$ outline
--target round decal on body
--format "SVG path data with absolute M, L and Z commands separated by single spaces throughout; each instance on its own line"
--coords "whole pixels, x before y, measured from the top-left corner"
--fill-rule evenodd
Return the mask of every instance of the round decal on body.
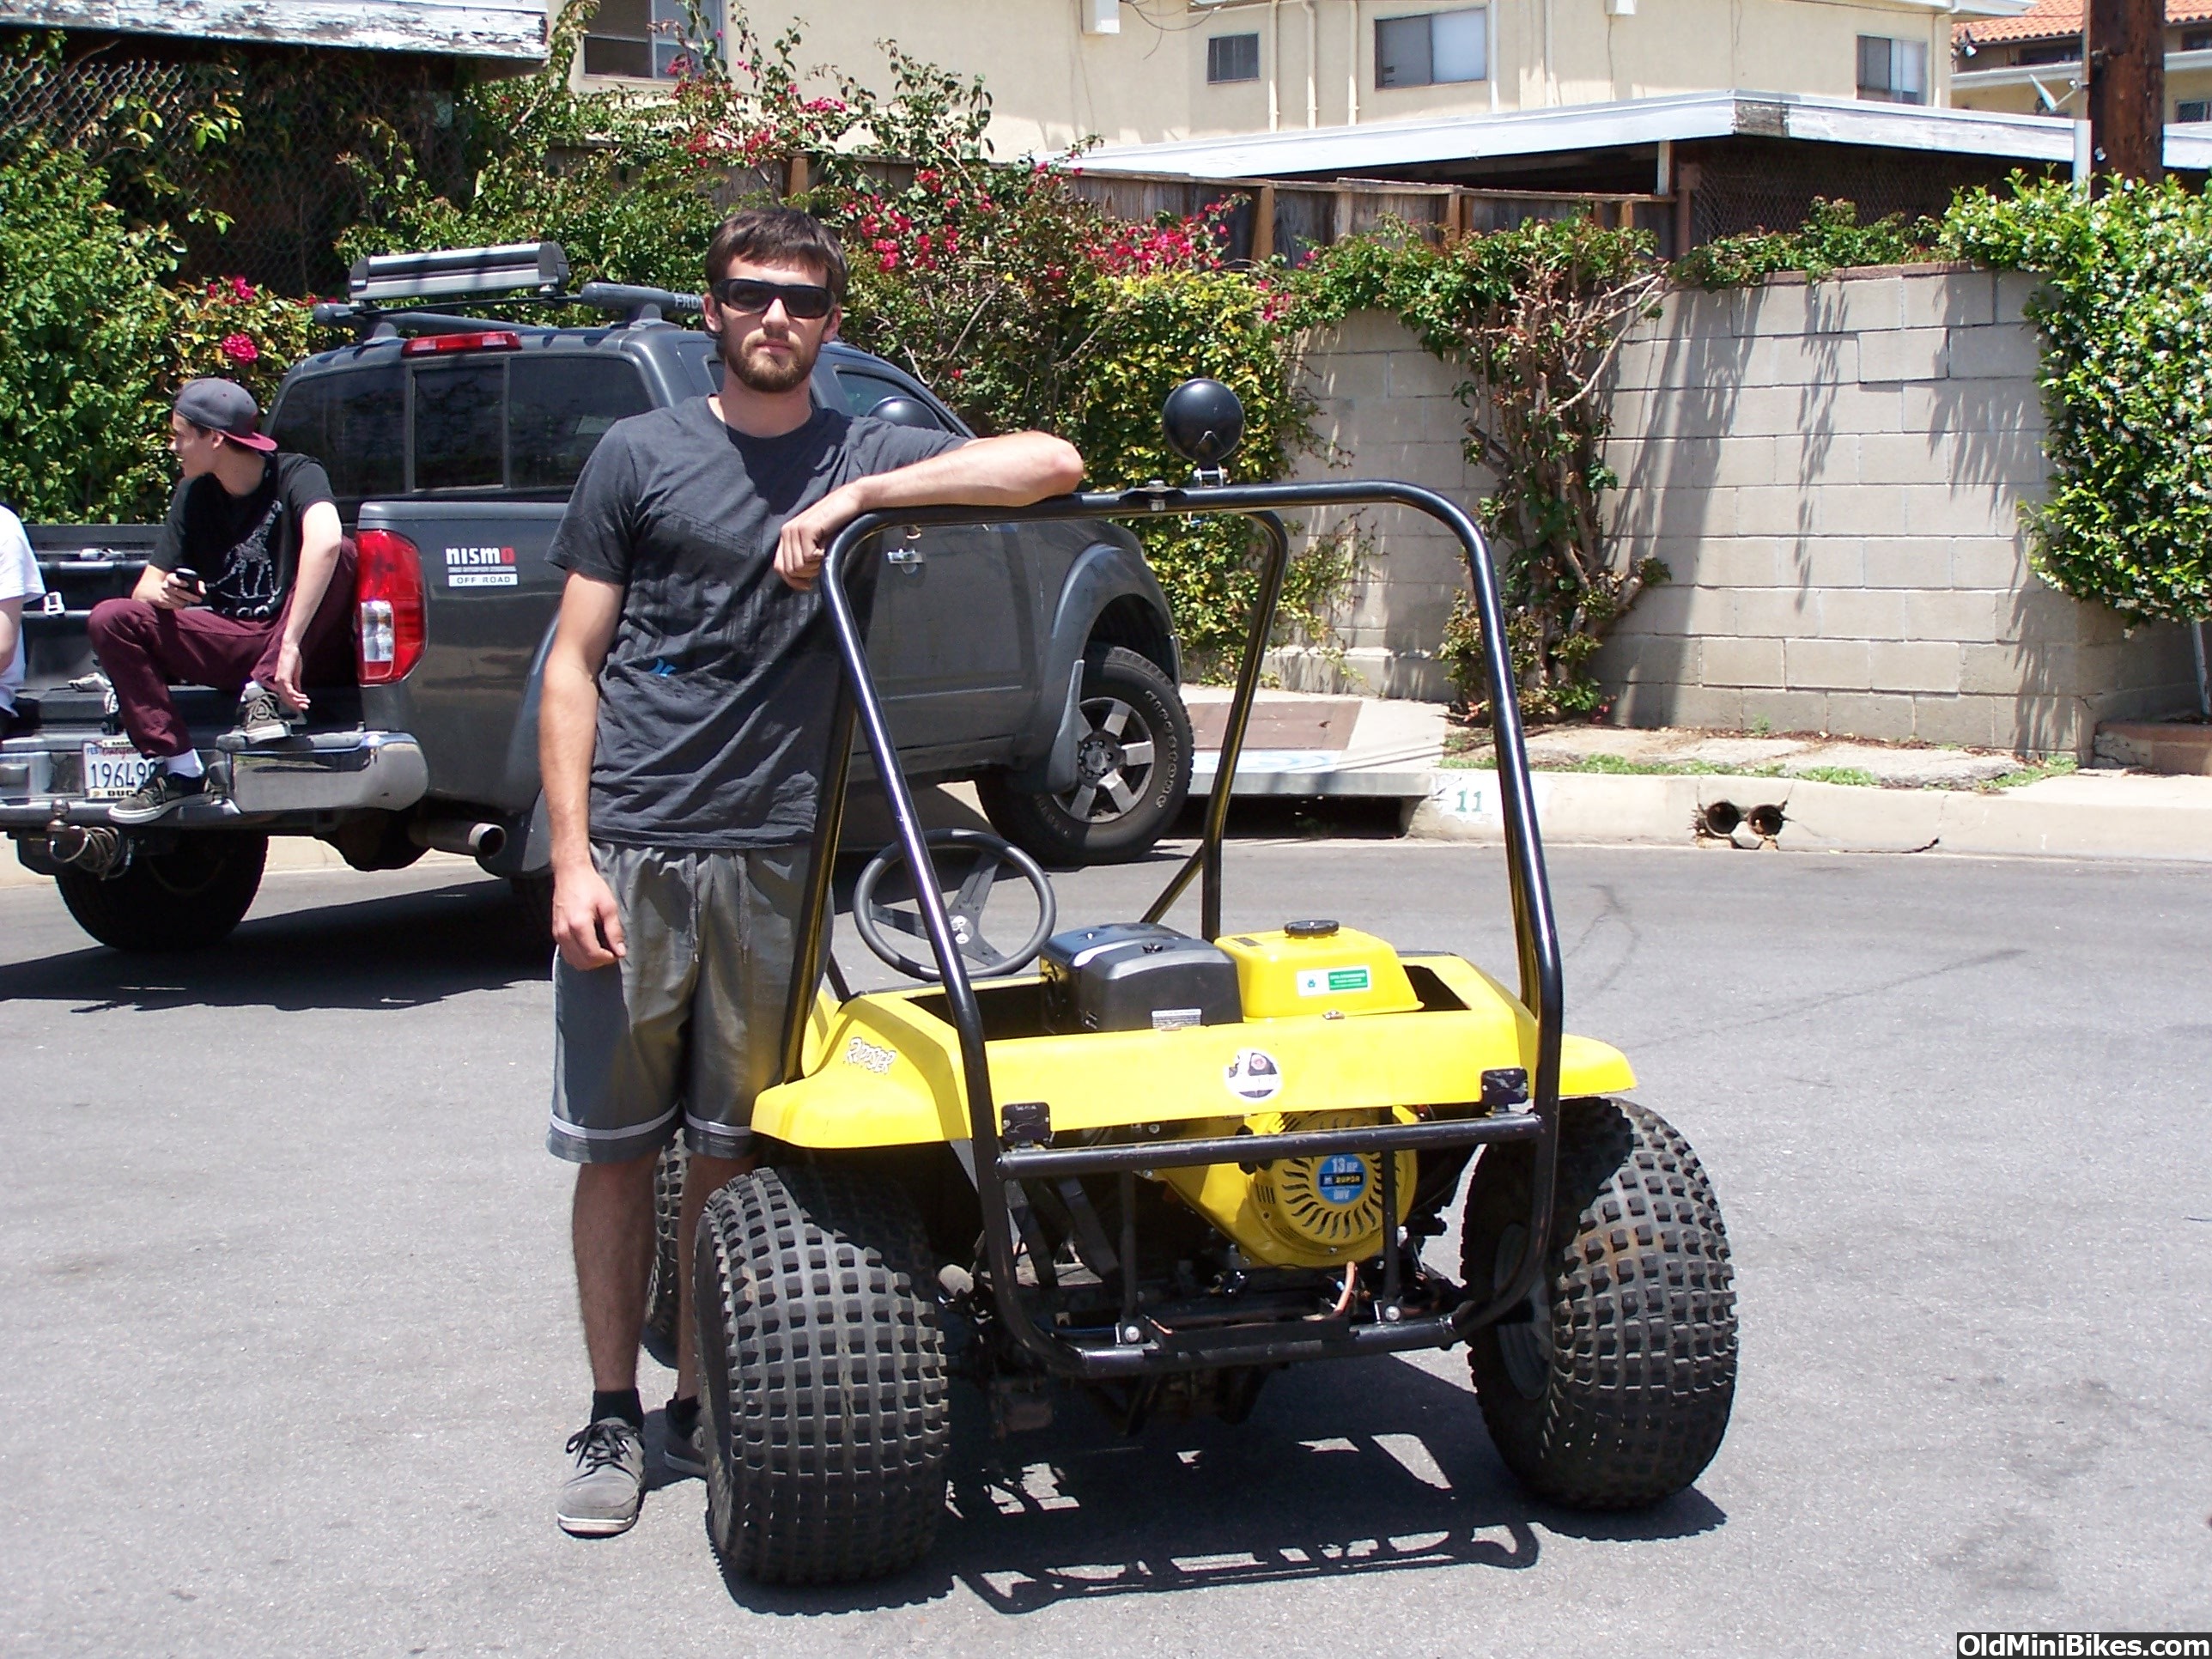
M 1224 1072 L 1224 1082 L 1229 1091 L 1245 1101 L 1256 1103 L 1272 1100 L 1282 1091 L 1283 1080 L 1281 1068 L 1275 1058 L 1262 1049 L 1242 1048 Z

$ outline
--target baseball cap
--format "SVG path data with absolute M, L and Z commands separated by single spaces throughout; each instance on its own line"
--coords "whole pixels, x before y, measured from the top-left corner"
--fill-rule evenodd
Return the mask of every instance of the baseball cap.
M 265 453 L 276 450 L 276 441 L 257 430 L 260 410 L 252 394 L 235 382 L 213 377 L 196 379 L 185 385 L 174 403 L 174 412 L 194 425 L 220 433 L 243 446 Z

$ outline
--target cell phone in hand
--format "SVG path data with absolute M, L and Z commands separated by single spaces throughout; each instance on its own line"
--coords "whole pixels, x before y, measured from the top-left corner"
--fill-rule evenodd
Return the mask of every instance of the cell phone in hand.
M 204 595 L 205 592 L 204 583 L 197 571 L 189 567 L 179 566 L 170 572 L 171 575 L 196 592 Z

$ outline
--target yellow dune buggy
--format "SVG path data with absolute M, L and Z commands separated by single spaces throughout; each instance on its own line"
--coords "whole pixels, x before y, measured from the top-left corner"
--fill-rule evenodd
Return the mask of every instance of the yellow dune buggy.
M 973 507 L 857 520 L 830 550 L 822 586 L 845 678 L 820 806 L 779 1085 L 760 1097 L 752 1119 L 763 1163 L 708 1200 L 690 1267 L 702 1362 L 710 1534 L 726 1565 L 759 1581 L 832 1583 L 897 1571 L 927 1553 L 945 1507 L 951 1381 L 963 1374 L 986 1389 L 1001 1432 L 1047 1420 L 1056 1378 L 1085 1388 L 1125 1431 L 1161 1412 L 1243 1418 L 1269 1374 L 1295 1362 L 1468 1345 L 1480 1408 L 1502 1459 L 1542 1499 L 1596 1509 L 1650 1504 L 1687 1486 L 1717 1451 L 1733 1402 L 1736 1319 L 1726 1236 L 1708 1179 L 1686 1143 L 1655 1114 L 1620 1098 L 1635 1082 L 1620 1052 L 1562 1032 L 1561 969 L 1495 575 L 1478 526 L 1448 499 L 1398 482 L 1229 485 L 1218 468 L 1243 428 L 1228 388 L 1193 380 L 1167 401 L 1170 441 L 1200 469 L 1190 485 L 1076 495 L 988 514 L 993 522 L 1240 514 L 1263 533 L 1267 550 L 1200 844 L 1139 921 L 1054 933 L 1050 884 L 1026 854 L 979 830 L 923 831 L 896 758 L 848 581 L 881 532 L 976 520 Z M 1221 853 L 1230 794 L 1289 553 L 1278 509 L 1394 504 L 1440 520 L 1463 546 L 1481 624 L 1517 942 L 1517 993 L 1455 955 L 1409 952 L 1330 920 L 1224 934 Z M 871 949 L 921 982 L 909 989 L 851 995 L 829 946 L 845 788 L 856 726 L 872 751 L 898 836 L 859 876 L 851 913 Z M 1009 866 L 1036 890 L 1039 922 L 1023 947 L 1001 953 L 983 937 L 981 897 Z M 1465 1181 L 1459 1280 L 1421 1258 Z M 1193 882 L 1200 887 L 1197 936 L 1163 925 Z M 1085 754 L 1094 771 L 1136 757 Z

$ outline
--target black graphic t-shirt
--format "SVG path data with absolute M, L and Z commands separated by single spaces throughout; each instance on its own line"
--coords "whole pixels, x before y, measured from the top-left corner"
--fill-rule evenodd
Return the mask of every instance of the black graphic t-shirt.
M 312 507 L 335 500 L 324 467 L 309 457 L 278 452 L 271 455 L 259 485 L 243 496 L 233 495 L 212 473 L 184 482 L 175 493 L 149 564 L 163 571 L 189 567 L 206 585 L 209 606 L 223 616 L 246 620 L 272 619 L 282 608 L 296 572 L 302 518 Z

